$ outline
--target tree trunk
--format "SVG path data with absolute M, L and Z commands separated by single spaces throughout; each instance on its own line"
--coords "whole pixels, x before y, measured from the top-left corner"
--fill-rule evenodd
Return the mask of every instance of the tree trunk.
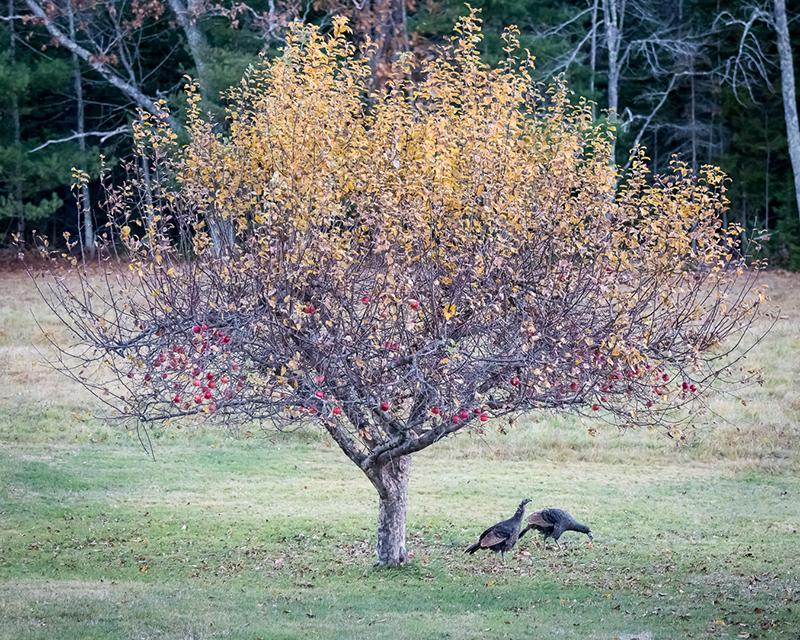
M 176 16 L 186 37 L 189 51 L 194 63 L 200 88 L 201 97 L 208 108 L 210 97 L 208 93 L 210 86 L 209 70 L 206 60 L 208 53 L 208 44 L 204 34 L 199 25 L 199 17 L 202 10 L 197 0 L 169 0 L 169 4 Z
M 795 90 L 793 62 L 786 12 L 785 0 L 774 0 L 774 20 L 776 28 L 781 71 L 781 77 L 782 93 L 789 151 L 794 177 L 795 192 L 798 209 L 800 214 L 800 128 Z
M 608 51 L 608 114 L 610 125 L 615 126 L 618 120 L 619 100 L 619 85 L 621 70 L 621 65 L 619 59 L 625 8 L 624 0 L 620 3 L 616 0 L 602 0 L 606 38 L 606 44 Z M 614 143 L 611 153 L 610 164 L 615 166 L 616 160 Z
M 83 96 L 82 77 L 79 57 L 76 52 L 72 52 L 72 59 L 77 112 L 76 116 L 80 164 L 81 171 L 86 175 L 87 171 L 85 127 L 85 109 Z M 88 252 L 90 258 L 94 258 L 95 236 L 91 212 L 91 204 L 89 188 L 87 183 L 83 180 L 78 201 L 78 229 L 83 225 L 84 237 L 84 247 Z M 70 37 L 75 41 L 74 13 L 71 1 L 68 6 Z
M 382 467 L 368 470 L 367 476 L 378 491 L 379 499 L 379 508 L 377 534 L 377 565 L 393 567 L 408 562 L 409 558 L 405 545 L 407 499 L 411 462 L 411 455 L 406 455 L 395 459 Z
M 595 93 L 596 68 L 597 58 L 597 42 L 598 14 L 599 0 L 594 0 L 592 14 L 590 67 L 591 71 L 590 76 L 590 97 L 592 101 L 592 119 L 594 120 L 596 116 L 595 109 L 595 104 L 596 100 Z
M 13 161 L 14 166 L 9 193 L 17 219 L 17 241 L 20 247 L 25 247 L 26 225 L 23 200 L 22 152 L 20 115 L 18 98 L 16 86 L 12 93 L 10 103 L 10 118 L 12 122 L 13 138 Z M 9 65 L 13 67 L 15 60 L 16 38 L 14 20 L 14 0 L 8 0 L 8 11 L 10 31 L 9 58 Z

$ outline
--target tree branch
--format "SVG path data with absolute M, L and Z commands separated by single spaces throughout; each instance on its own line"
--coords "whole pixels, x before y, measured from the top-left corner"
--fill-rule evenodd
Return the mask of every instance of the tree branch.
M 35 0 L 25 0 L 28 7 L 57 41 L 71 52 L 76 54 L 88 64 L 107 81 L 128 97 L 140 108 L 150 113 L 160 119 L 164 119 L 173 131 L 181 131 L 181 126 L 172 116 L 167 114 L 154 100 L 140 91 L 137 87 L 121 78 L 106 64 L 100 61 L 87 50 L 74 41 L 58 27 Z
M 84 138 L 91 136 L 100 136 L 100 142 L 103 142 L 109 138 L 119 134 L 125 133 L 130 131 L 130 128 L 127 124 L 110 131 L 95 131 L 80 133 L 76 133 L 68 137 L 47 141 L 41 145 L 33 149 L 29 150 L 29 153 L 33 153 L 42 149 L 51 144 L 57 144 L 67 142 L 75 139 Z

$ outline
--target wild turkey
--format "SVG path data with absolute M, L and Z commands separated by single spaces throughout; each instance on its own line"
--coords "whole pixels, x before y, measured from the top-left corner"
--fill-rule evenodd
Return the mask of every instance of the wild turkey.
M 560 509 L 553 508 L 539 511 L 532 514 L 526 519 L 528 526 L 519 534 L 519 538 L 523 537 L 528 530 L 533 529 L 537 529 L 545 535 L 543 541 L 546 545 L 546 538 L 552 537 L 560 549 L 559 537 L 565 532 L 569 530 L 587 534 L 591 543 L 593 536 L 589 527 L 579 523 L 568 513 Z
M 511 550 L 516 543 L 519 535 L 522 518 L 524 514 L 525 505 L 532 501 L 526 498 L 522 501 L 513 517 L 496 524 L 484 531 L 479 537 L 479 541 L 467 548 L 464 552 L 471 554 L 480 549 L 489 549 L 495 553 L 500 552 L 504 563 L 504 553 Z

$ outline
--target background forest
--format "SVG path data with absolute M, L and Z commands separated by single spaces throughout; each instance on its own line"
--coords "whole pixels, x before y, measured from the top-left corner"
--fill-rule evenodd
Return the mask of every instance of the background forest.
M 96 232 L 103 232 L 101 169 L 106 166 L 108 181 L 120 181 L 134 161 L 132 127 L 139 109 L 156 113 L 162 100 L 171 106 L 171 127 L 182 133 L 185 74 L 197 79 L 207 109 L 220 114 L 226 88 L 236 83 L 261 54 L 279 55 L 286 26 L 294 19 L 329 27 L 335 14 L 349 16 L 356 41 L 375 43 L 370 61 L 377 76 L 385 78 L 396 55 L 407 50 L 418 58 L 433 56 L 467 6 L 459 0 L 252 0 L 248 3 L 184 0 L 7 0 L 0 23 L 0 244 L 10 246 L 15 235 L 30 243 L 34 229 L 62 242 L 65 232 L 91 246 Z M 536 57 L 538 80 L 545 83 L 564 75 L 576 101 L 587 99 L 596 104 L 597 125 L 617 131 L 616 162 L 625 167 L 631 147 L 646 145 L 653 172 L 662 171 L 675 154 L 695 170 L 705 164 L 718 164 L 731 178 L 727 222 L 738 222 L 747 230 L 742 239 L 745 252 L 760 244 L 771 265 L 800 270 L 799 170 L 792 172 L 791 146 L 800 168 L 800 149 L 793 81 L 799 67 L 800 15 L 782 1 L 658 0 L 473 0 L 484 21 L 483 55 L 493 64 L 503 57 L 501 33 L 510 24 L 518 25 L 522 45 Z M 77 171 L 89 177 L 83 188 L 72 188 Z M 137 167 L 147 176 L 148 166 Z

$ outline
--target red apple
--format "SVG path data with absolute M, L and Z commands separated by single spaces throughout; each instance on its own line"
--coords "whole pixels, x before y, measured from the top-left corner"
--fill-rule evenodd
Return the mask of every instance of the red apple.
M 194 379 L 192 384 L 194 385 L 192 386 L 200 386 L 201 383 L 199 379 Z
M 363 296 L 361 300 L 363 302 L 361 303 L 368 304 L 370 301 L 370 297 L 368 296 Z
M 322 391 L 317 391 L 315 395 L 316 395 L 317 398 L 323 398 L 323 394 L 324 395 Z
M 516 377 L 512 377 L 510 380 L 510 384 L 513 386 L 515 386 L 519 385 L 519 379 Z
M 482 409 L 480 408 L 476 408 L 472 411 L 477 415 L 479 415 L 482 413 Z
M 126 376 L 127 378 L 132 379 L 133 377 L 133 372 L 131 371 L 126 374 Z
M 146 373 L 144 377 L 145 382 L 146 381 L 150 381 L 151 379 L 151 375 L 148 373 Z
M 390 410 L 390 406 L 388 402 L 384 401 L 380 403 L 380 406 L 381 410 L 385 411 L 389 411 Z
M 208 382 L 208 388 L 210 389 L 214 389 L 216 386 L 215 382 L 213 380 Z
M 307 314 L 311 314 L 313 313 L 315 309 L 313 305 L 311 304 L 307 304 L 304 309 L 304 312 Z
M 598 404 L 593 404 L 592 406 L 592 410 L 594 411 L 598 411 L 600 407 Z
M 194 397 L 194 402 L 198 404 L 202 402 L 202 396 L 199 394 L 195 394 Z
M 206 379 L 210 381 L 214 379 L 214 374 L 210 372 L 208 374 L 207 372 Z
M 570 384 L 570 389 L 573 391 L 577 390 L 578 386 L 577 383 L 574 382 Z
M 208 410 L 210 411 L 214 411 L 216 410 L 216 406 L 215 403 L 210 403 L 208 406 Z
M 465 419 L 469 418 L 469 414 L 466 410 L 462 410 L 459 414 L 460 418 Z
M 669 380 L 670 378 L 668 374 L 664 373 L 662 377 L 664 382 L 670 381 Z
M 201 328 L 203 332 L 208 330 L 208 326 L 207 324 L 203 324 Z
M 167 373 L 163 373 L 162 375 L 162 379 L 167 379 L 168 375 Z
M 689 383 L 687 382 L 683 382 L 682 385 L 682 389 L 685 390 L 689 389 Z
M 415 299 L 410 299 L 409 302 L 409 306 L 413 309 L 415 310 L 419 308 L 419 303 L 420 302 Z
M 648 400 L 648 402 L 646 404 L 647 407 L 649 408 L 653 406 L 653 402 Z
M 231 338 L 227 335 L 225 335 L 221 340 L 222 343 L 229 343 Z
M 460 419 L 458 415 L 454 415 L 452 418 L 452 422 L 455 424 L 459 424 L 460 423 Z
M 179 403 L 181 400 L 181 399 L 180 395 L 176 395 L 173 400 L 175 403 Z
M 489 420 L 489 416 L 486 414 L 481 414 L 480 419 L 480 421 L 485 422 Z
M 692 384 L 690 386 L 690 391 L 692 392 L 696 392 L 697 390 L 697 389 L 696 385 Z
M 227 376 L 223 375 L 220 380 L 223 384 L 228 383 L 229 380 Z
M 432 407 L 431 411 L 434 415 L 438 415 L 440 413 L 440 409 L 436 406 Z
M 333 410 L 333 414 L 337 415 L 341 414 L 341 408 L 339 407 L 334 407 Z
M 211 390 L 208 389 L 204 392 L 203 397 L 206 399 L 211 399 L 212 395 L 212 394 Z

